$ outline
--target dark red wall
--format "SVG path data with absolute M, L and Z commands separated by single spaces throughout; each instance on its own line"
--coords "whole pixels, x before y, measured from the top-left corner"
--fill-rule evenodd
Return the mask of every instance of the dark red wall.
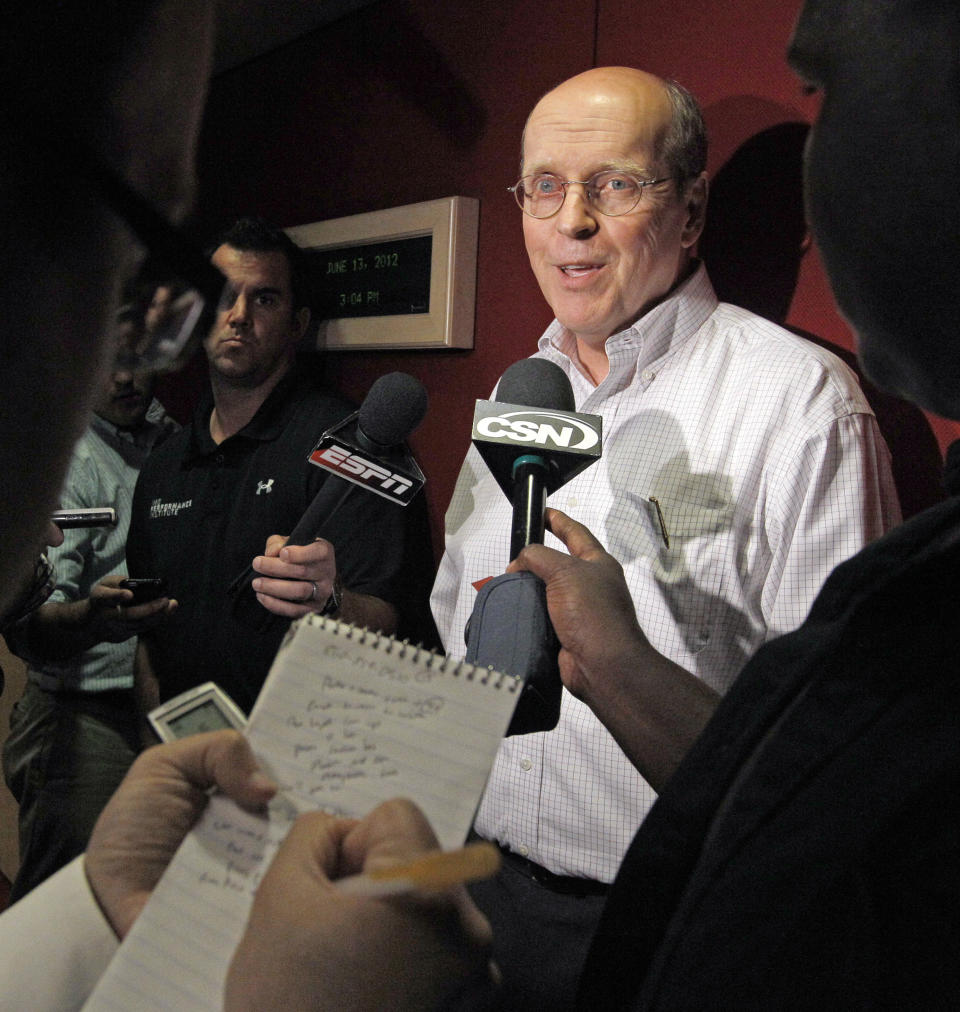
M 799 144 L 817 107 L 785 65 L 784 52 L 798 5 L 758 0 L 597 0 L 547 0 L 529 5 L 479 0 L 466 4 L 411 0 L 377 4 L 213 81 L 200 156 L 200 219 L 208 228 L 240 213 L 257 213 L 285 226 L 458 194 L 481 199 L 475 345 L 473 351 L 329 353 L 328 380 L 359 401 L 375 377 L 398 368 L 420 377 L 430 393 L 430 412 L 411 442 L 427 474 L 431 515 L 437 535 L 469 435 L 474 399 L 486 396 L 504 367 L 531 352 L 551 314 L 541 299 L 523 250 L 519 212 L 505 188 L 516 179 L 520 136 L 526 114 L 541 94 L 566 77 L 596 64 L 629 64 L 680 80 L 701 99 L 711 134 L 714 223 L 703 252 L 726 294 L 795 327 L 846 348 L 853 347 L 848 329 L 837 314 L 814 249 L 805 241 L 799 207 Z M 903 486 L 922 485 L 936 468 L 936 441 L 924 420 L 893 407 L 895 456 L 927 468 L 923 476 L 904 475 Z M 960 435 L 960 426 L 933 420 L 941 446 Z

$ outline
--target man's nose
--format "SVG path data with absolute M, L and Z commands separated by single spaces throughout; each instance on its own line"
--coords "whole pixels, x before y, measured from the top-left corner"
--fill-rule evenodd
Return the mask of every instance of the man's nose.
M 231 306 L 227 314 L 227 323 L 232 326 L 239 327 L 245 326 L 249 321 L 249 303 L 243 293 L 237 293 Z
M 564 235 L 575 238 L 585 238 L 595 233 L 598 227 L 598 213 L 588 201 L 584 184 L 579 182 L 569 182 L 566 186 L 566 194 L 563 204 L 556 216 L 556 228 Z

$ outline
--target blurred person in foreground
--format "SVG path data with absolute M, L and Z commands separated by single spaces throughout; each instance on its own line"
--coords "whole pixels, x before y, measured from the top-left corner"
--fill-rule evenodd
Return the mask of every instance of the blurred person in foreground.
M 11 893 L 12 902 L 84 850 L 97 817 L 140 750 L 139 717 L 133 697 L 133 663 L 138 634 L 163 622 L 174 606 L 166 597 L 134 604 L 132 592 L 119 586 L 127 575 L 124 551 L 136 478 L 149 452 L 178 427 L 153 397 L 154 373 L 131 368 L 129 351 L 138 338 L 136 326 L 131 326 L 112 366 L 96 395 L 90 424 L 76 445 L 59 503 L 65 509 L 111 506 L 117 510 L 117 525 L 66 530 L 63 544 L 46 553 L 54 568 L 55 587 L 48 600 L 6 634 L 9 646 L 28 663 L 25 690 L 11 713 L 10 732 L 3 746 L 4 777 L 19 807 L 19 866 Z
M 0 285 L 8 310 L 6 336 L 0 339 L 0 474 L 0 617 L 23 608 L 24 587 L 35 584 L 36 554 L 46 535 L 56 545 L 61 535 L 48 527 L 74 444 L 87 425 L 97 385 L 109 364 L 108 325 L 118 303 L 122 272 L 139 257 L 123 217 L 88 179 L 74 178 L 69 145 L 80 141 L 99 168 L 136 189 L 161 212 L 177 218 L 188 208 L 193 186 L 194 151 L 211 58 L 213 5 L 192 0 L 107 1 L 92 8 L 41 2 L 26 9 L 0 40 L 5 88 L 0 93 L 0 210 L 5 268 Z M 0 1001 L 6 1008 L 79 1009 L 215 785 L 249 808 L 262 807 L 277 788 L 260 773 L 245 741 L 234 732 L 221 732 L 153 748 L 140 758 L 98 822 L 88 850 L 0 916 Z M 390 930 L 381 931 L 384 946 L 394 947 L 395 931 L 412 939 L 405 985 L 452 946 L 438 994 L 449 989 L 452 968 L 462 966 L 468 975 L 487 965 L 483 922 L 463 896 L 415 905 L 381 907 Z M 338 819 L 329 831 L 331 860 L 358 871 L 369 862 L 408 857 L 434 844 L 419 814 L 400 802 L 363 820 L 360 838 Z M 361 915 L 353 934 L 337 933 L 348 949 L 372 925 L 370 905 L 352 901 L 347 916 Z M 434 948 L 420 946 L 423 924 L 442 923 Z M 353 839 L 349 862 L 339 860 L 340 840 Z M 450 939 L 450 926 L 463 921 L 462 939 Z M 311 835 L 329 822 L 314 819 Z M 62 159 L 50 156 L 62 144 Z
M 0 95 L 0 218 L 0 251 L 5 266 L 0 286 L 8 311 L 0 347 L 0 531 L 0 613 L 4 612 L 31 566 L 50 512 L 54 509 L 74 445 L 86 427 L 99 379 L 109 366 L 111 322 L 119 302 L 122 269 L 134 267 L 142 252 L 97 187 L 72 170 L 74 152 L 80 144 L 103 171 L 124 181 L 162 213 L 176 219 L 186 211 L 192 198 L 195 143 L 205 93 L 212 33 L 212 6 L 176 0 L 136 0 L 130 3 L 107 2 L 92 8 L 43 2 L 33 5 L 0 40 L 4 86 Z

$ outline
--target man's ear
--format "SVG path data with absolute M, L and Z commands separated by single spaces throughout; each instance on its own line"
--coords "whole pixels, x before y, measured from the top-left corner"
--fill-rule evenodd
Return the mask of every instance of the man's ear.
M 309 307 L 303 306 L 297 312 L 295 318 L 295 322 L 297 334 L 297 340 L 302 339 L 307 329 L 311 315 Z
M 684 202 L 687 214 L 687 218 L 682 232 L 681 243 L 684 248 L 688 249 L 695 245 L 701 234 L 704 227 L 709 185 L 707 176 L 704 171 L 695 179 L 689 182 L 685 187 Z

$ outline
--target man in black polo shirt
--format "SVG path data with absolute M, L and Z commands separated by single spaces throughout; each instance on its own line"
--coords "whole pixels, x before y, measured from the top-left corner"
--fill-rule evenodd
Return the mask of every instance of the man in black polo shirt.
M 418 624 L 433 572 L 423 499 L 403 508 L 359 489 L 345 508 L 333 511 L 313 545 L 284 547 L 284 541 L 329 476 L 306 459 L 321 433 L 354 410 L 344 399 L 319 390 L 295 367 L 295 351 L 309 320 L 298 248 L 285 235 L 253 219 L 242 219 L 226 232 L 211 259 L 228 279 L 215 324 L 204 343 L 212 386 L 197 408 L 191 424 L 148 459 L 137 484 L 127 548 L 128 571 L 132 577 L 162 577 L 178 606 L 161 632 L 141 639 L 137 660 L 137 692 L 143 710 L 207 680 L 218 682 L 246 712 L 252 707 L 290 619 L 314 611 L 380 630 L 424 638 Z M 227 588 L 252 562 L 258 576 L 239 602 Z

